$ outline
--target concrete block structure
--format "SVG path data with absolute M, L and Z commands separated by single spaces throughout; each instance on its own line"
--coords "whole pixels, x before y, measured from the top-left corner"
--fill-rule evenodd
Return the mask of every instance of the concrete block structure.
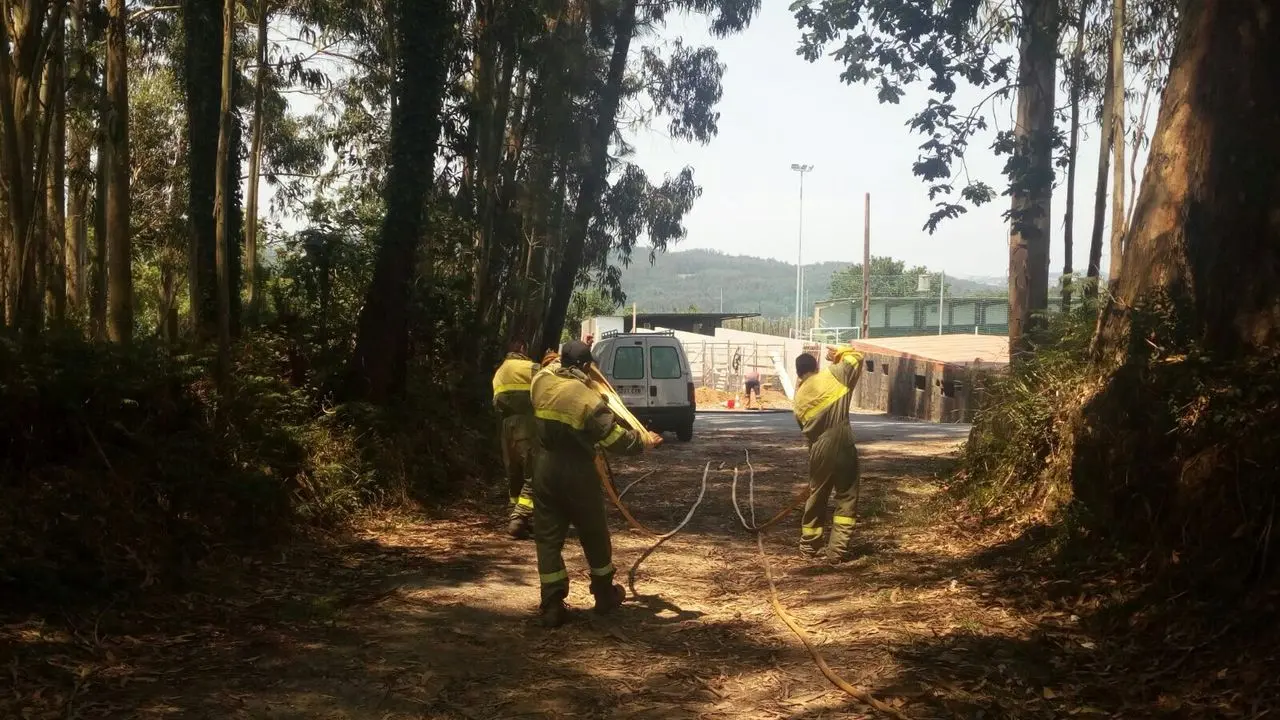
M 882 411 L 892 416 L 935 422 L 970 422 L 981 401 L 984 382 L 991 374 L 1005 371 L 1009 363 L 1008 338 L 983 335 L 932 335 L 862 340 L 851 343 L 864 355 L 864 373 L 855 391 L 855 406 L 862 408 Z

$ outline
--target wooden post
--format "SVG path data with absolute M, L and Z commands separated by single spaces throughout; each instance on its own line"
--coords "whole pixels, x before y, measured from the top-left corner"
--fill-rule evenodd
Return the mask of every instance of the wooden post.
M 869 333 L 870 267 L 871 262 L 870 247 L 870 193 L 866 193 L 864 200 L 864 235 L 863 272 L 862 325 L 860 337 L 864 339 L 869 337 Z

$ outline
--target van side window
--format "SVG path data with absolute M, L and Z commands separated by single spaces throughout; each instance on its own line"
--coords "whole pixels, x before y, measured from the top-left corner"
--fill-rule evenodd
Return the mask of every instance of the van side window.
M 644 379 L 644 355 L 642 347 L 630 346 L 622 346 L 617 348 L 613 362 L 613 378 L 619 380 L 635 380 Z
M 682 375 L 681 363 L 676 348 L 669 346 L 656 346 L 650 348 L 650 360 L 651 378 L 656 379 L 679 379 Z

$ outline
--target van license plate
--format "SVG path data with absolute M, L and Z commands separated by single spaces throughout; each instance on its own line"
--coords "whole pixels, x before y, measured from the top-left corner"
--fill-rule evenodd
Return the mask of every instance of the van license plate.
M 630 385 L 617 385 L 616 389 L 620 395 L 630 395 L 641 396 L 644 392 L 644 386 Z

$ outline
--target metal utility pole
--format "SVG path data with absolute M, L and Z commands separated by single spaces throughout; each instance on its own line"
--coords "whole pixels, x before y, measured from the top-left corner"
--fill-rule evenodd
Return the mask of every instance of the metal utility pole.
M 863 274 L 862 323 L 860 338 L 869 338 L 870 267 L 871 263 L 870 242 L 871 233 L 870 228 L 870 193 L 866 193 L 864 200 L 864 245 L 862 274 Z
M 791 169 L 799 173 L 800 177 L 799 196 L 800 207 L 799 212 L 796 295 L 794 325 L 794 330 L 796 337 L 800 337 L 803 299 L 803 274 L 802 255 L 803 227 L 804 175 L 814 169 L 814 165 L 800 164 L 792 164 Z

